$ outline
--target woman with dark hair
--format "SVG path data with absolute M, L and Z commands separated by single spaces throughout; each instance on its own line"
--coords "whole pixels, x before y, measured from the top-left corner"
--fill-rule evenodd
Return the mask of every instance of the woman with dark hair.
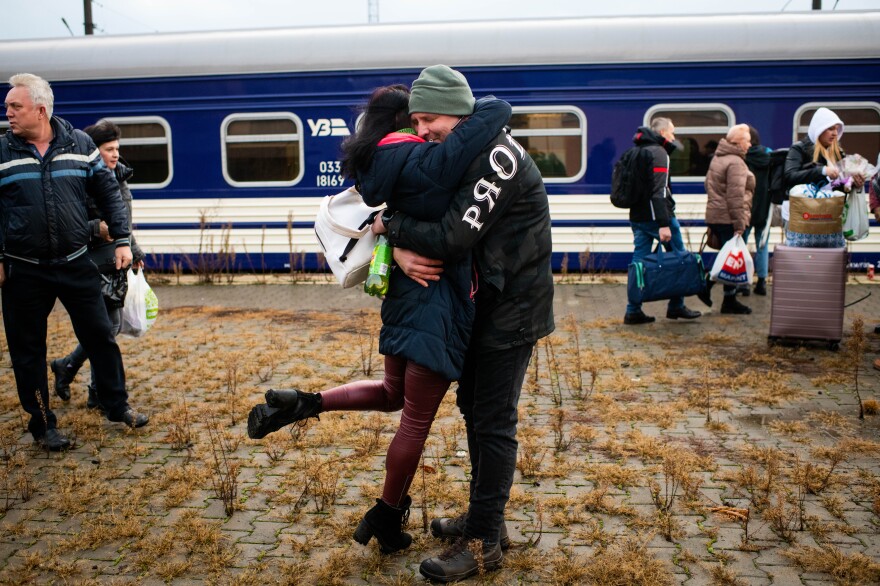
M 121 130 L 116 124 L 103 120 L 82 130 L 91 137 L 98 149 L 104 163 L 115 175 L 118 182 L 122 199 L 128 211 L 131 250 L 133 255 L 132 269 L 143 269 L 145 255 L 137 243 L 131 229 L 132 195 L 127 183 L 133 174 L 133 170 L 120 162 L 119 145 Z M 106 281 L 117 274 L 114 257 L 115 244 L 110 237 L 107 224 L 101 217 L 101 213 L 94 201 L 87 199 L 91 238 L 89 244 L 89 254 Z M 50 366 L 55 376 L 55 392 L 62 400 L 67 401 L 71 398 L 70 385 L 88 357 L 82 345 L 78 344 L 70 354 L 62 358 L 51 360 Z M 114 335 L 120 331 L 122 308 L 120 301 L 105 297 L 105 303 L 113 328 Z M 88 388 L 87 407 L 93 409 L 102 408 L 98 400 L 95 384 L 95 376 L 93 368 Z M 124 275 L 118 277 L 124 279 Z
M 254 407 L 249 416 L 248 435 L 257 439 L 288 424 L 329 411 L 375 410 L 389 412 L 402 409 L 401 422 L 387 453 L 385 481 L 381 497 L 366 514 L 353 535 L 355 540 L 365 545 L 375 535 L 384 554 L 409 547 L 412 537 L 401 530 L 411 502 L 408 494 L 431 424 L 451 381 L 459 379 L 470 337 L 474 313 L 471 257 L 445 264 L 442 277 L 424 287 L 396 269 L 391 272 L 389 289 L 381 309 L 382 323 L 379 351 L 385 356 L 384 380 L 357 381 L 315 394 L 295 390 L 266 392 L 266 403 Z M 512 111 L 508 103 L 489 97 L 475 102 L 468 87 L 466 95 L 450 94 L 449 113 L 460 117 L 457 127 L 441 142 L 426 142 L 411 129 L 408 108 L 410 93 L 405 85 L 391 85 L 375 90 L 368 101 L 359 131 L 343 143 L 342 167 L 346 175 L 354 180 L 367 205 L 376 206 L 386 202 L 389 212 L 400 211 L 424 221 L 440 221 L 468 168 L 483 148 L 500 133 L 508 122 Z

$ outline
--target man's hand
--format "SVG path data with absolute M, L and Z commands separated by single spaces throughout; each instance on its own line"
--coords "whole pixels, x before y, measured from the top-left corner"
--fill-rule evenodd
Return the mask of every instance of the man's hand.
M 5 283 L 6 278 L 5 271 L 5 265 L 0 260 L 0 288 L 2 288 Z
M 854 175 L 853 178 L 853 187 L 858 190 L 862 189 L 865 183 L 865 178 L 861 175 Z
M 119 270 L 130 266 L 133 258 L 130 246 L 124 245 L 126 246 L 117 246 L 115 250 L 116 269 Z
M 99 225 L 100 237 L 104 240 L 108 242 L 113 241 L 113 239 L 110 235 L 108 225 L 102 220 Z
M 394 247 L 393 250 L 393 257 L 400 269 L 409 277 L 424 287 L 428 287 L 428 281 L 438 281 L 443 270 L 441 261 L 424 257 L 410 250 Z
M 672 237 L 671 234 L 671 229 L 668 227 L 660 227 L 659 230 L 659 237 L 660 241 L 664 243 L 670 241 Z

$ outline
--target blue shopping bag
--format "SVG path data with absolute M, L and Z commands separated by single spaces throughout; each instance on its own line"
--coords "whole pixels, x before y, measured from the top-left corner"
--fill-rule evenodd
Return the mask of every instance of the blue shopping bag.
M 630 304 L 638 304 L 658 300 L 696 295 L 706 287 L 705 272 L 701 257 L 697 254 L 686 251 L 663 251 L 659 244 L 652 254 L 647 255 L 639 262 L 629 264 L 627 292 Z

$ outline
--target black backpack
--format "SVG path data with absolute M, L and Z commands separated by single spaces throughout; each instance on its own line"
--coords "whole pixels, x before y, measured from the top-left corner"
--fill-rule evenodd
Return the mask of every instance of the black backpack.
M 784 170 L 785 162 L 789 149 L 787 148 L 780 148 L 770 152 L 770 160 L 768 170 L 768 194 L 772 203 L 780 206 L 787 198 L 787 190 L 784 177 Z
M 623 153 L 621 157 L 615 164 L 613 169 L 610 195 L 611 203 L 618 208 L 628 209 L 640 202 L 649 198 L 653 189 L 653 154 L 646 148 L 634 146 Z

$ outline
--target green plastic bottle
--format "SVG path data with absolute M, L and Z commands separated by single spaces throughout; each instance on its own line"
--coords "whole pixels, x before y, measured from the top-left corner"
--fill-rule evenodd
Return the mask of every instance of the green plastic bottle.
M 367 278 L 364 284 L 364 291 L 371 296 L 384 297 L 388 290 L 392 258 L 392 248 L 384 235 L 379 235 L 373 252 L 368 274 Z

